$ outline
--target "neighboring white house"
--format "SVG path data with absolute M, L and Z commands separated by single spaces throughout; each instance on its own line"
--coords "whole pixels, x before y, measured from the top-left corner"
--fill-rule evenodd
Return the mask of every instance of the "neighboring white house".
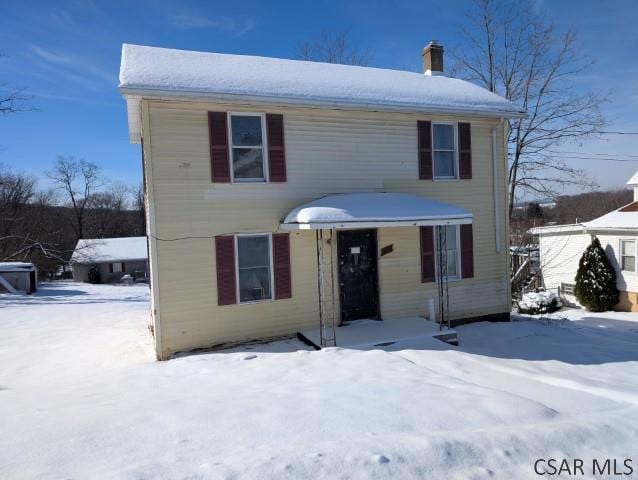
M 430 302 L 436 303 L 436 319 L 453 324 L 481 320 L 508 320 L 511 308 L 507 241 L 506 182 L 506 119 L 524 117 L 525 110 L 483 88 L 443 74 L 443 48 L 432 41 L 422 52 L 424 73 L 301 61 L 123 45 L 119 87 L 127 103 L 130 141 L 143 144 L 154 332 L 158 358 L 169 358 L 174 352 L 291 334 L 321 326 L 321 345 L 335 345 L 335 326 L 359 319 L 393 320 L 428 315 Z
M 545 288 L 559 288 L 566 295 L 571 295 L 580 258 L 594 236 L 598 238 L 608 257 L 616 269 L 617 277 L 617 286 L 621 293 L 617 310 L 638 312 L 638 266 L 636 261 L 638 240 L 638 172 L 626 183 L 634 187 L 634 202 L 591 221 L 579 224 L 546 226 L 532 229 L 531 233 L 539 235 L 540 260 L 542 275 Z
M 34 293 L 37 289 L 37 269 L 32 263 L 20 262 L 0 262 L 0 293 Z
M 121 238 L 95 239 L 80 239 L 71 257 L 74 281 L 87 282 L 91 280 L 91 272 L 100 276 L 93 277 L 101 283 L 110 283 L 118 281 L 127 273 L 137 281 L 147 280 L 148 258 L 146 237 L 125 237 Z

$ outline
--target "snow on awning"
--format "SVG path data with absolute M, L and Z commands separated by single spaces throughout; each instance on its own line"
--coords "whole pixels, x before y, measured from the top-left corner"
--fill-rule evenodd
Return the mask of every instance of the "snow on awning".
M 279 227 L 286 230 L 301 230 L 371 228 L 412 226 L 468 224 L 472 223 L 472 213 L 456 206 L 420 196 L 397 193 L 356 193 L 329 195 L 297 207 L 288 214 Z

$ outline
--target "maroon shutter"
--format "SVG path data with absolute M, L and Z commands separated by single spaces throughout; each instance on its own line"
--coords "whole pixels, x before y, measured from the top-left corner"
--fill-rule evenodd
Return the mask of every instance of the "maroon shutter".
M 235 262 L 234 237 L 230 235 L 226 236 L 215 236 L 215 242 L 216 264 L 218 304 L 219 305 L 227 305 L 236 303 L 236 283 Z
M 227 117 L 226 112 L 208 112 L 209 129 L 210 154 L 212 177 L 212 183 L 229 183 L 231 179 L 230 174 L 229 149 L 228 140 Z
M 113 273 L 113 264 L 111 263 L 109 263 L 109 273 Z
M 124 272 L 125 272 L 125 262 L 121 262 L 121 271 Z
M 273 250 L 274 280 L 275 286 L 275 300 L 282 299 L 291 298 L 292 294 L 291 275 L 290 252 L 289 233 L 272 234 Z
M 459 160 L 459 179 L 472 179 L 472 165 L 471 142 L 471 128 L 470 123 L 458 123 L 458 138 Z
M 419 179 L 424 180 L 433 180 L 432 155 L 431 121 L 417 121 L 418 141 L 418 157 Z
M 420 231 L 421 266 L 421 279 L 422 283 L 433 282 L 435 281 L 435 268 L 434 245 L 434 227 L 430 226 L 421 226 Z
M 284 134 L 283 115 L 279 114 L 266 114 L 268 149 L 269 182 L 286 182 L 286 169 L 284 143 Z
M 461 262 L 461 278 L 472 278 L 474 274 L 473 247 L 473 228 L 471 224 L 467 224 L 465 225 L 460 225 Z

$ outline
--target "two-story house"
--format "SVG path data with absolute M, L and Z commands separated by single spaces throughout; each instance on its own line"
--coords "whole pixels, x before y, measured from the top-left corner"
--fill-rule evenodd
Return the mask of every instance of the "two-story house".
M 291 334 L 322 325 L 326 333 L 323 343 L 335 344 L 328 327 L 364 317 L 390 321 L 437 312 L 438 319 L 454 324 L 483 319 L 508 320 L 510 308 L 506 198 L 506 119 L 523 116 L 525 112 L 505 99 L 468 82 L 443 76 L 443 48 L 432 42 L 422 51 L 424 73 L 260 57 L 184 51 L 124 44 L 119 87 L 127 103 L 130 142 L 142 143 L 149 240 L 153 325 L 158 358 L 163 359 L 178 351 Z

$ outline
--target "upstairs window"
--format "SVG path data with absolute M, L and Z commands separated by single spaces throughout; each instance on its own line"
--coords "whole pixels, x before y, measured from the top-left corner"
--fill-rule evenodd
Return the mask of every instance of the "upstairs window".
M 236 235 L 236 242 L 239 301 L 241 303 L 272 299 L 272 279 L 271 242 L 269 233 L 259 235 Z
M 636 242 L 633 240 L 621 240 L 621 268 L 623 271 L 636 272 Z
M 267 178 L 264 141 L 264 116 L 260 114 L 235 114 L 231 113 L 229 121 L 233 182 L 265 182 Z
M 453 179 L 457 178 L 457 151 L 456 128 L 455 124 L 437 123 L 432 123 L 432 133 L 433 177 L 436 179 Z

